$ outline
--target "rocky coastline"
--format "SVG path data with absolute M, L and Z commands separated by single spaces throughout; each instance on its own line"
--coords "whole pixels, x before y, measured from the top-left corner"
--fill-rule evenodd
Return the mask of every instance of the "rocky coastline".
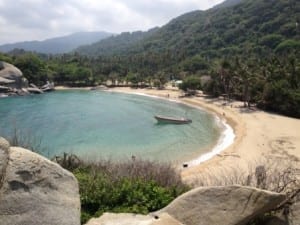
M 45 92 L 54 90 L 55 88 L 54 83 L 48 81 L 43 85 L 41 87 L 37 87 L 36 85 L 32 83 L 28 84 L 28 80 L 23 75 L 22 71 L 13 65 L 6 62 L 0 61 L 0 97 L 15 96 L 22 96 L 30 94 L 40 94 Z

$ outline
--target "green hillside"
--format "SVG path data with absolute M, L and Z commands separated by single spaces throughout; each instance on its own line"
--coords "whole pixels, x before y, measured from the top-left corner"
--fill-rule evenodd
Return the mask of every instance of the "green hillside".
M 99 32 L 79 32 L 71 34 L 70 35 L 51 38 L 41 41 L 32 41 L 20 42 L 9 44 L 0 45 L 0 51 L 5 52 L 9 52 L 15 49 L 24 49 L 22 50 L 48 54 L 58 54 L 67 53 L 73 50 L 79 46 L 84 45 L 90 44 L 106 38 L 111 36 L 114 34 L 101 31 Z
M 156 32 L 158 28 L 154 28 L 146 32 L 138 31 L 130 33 L 131 32 L 124 32 L 119 35 L 116 35 L 93 44 L 88 45 L 79 47 L 75 51 L 85 55 L 93 56 L 104 55 L 110 56 L 116 54 L 122 54 L 127 52 L 128 50 L 128 46 L 131 46 L 136 44 L 140 41 L 146 38 Z
M 300 118 L 300 0 L 243 0 L 239 3 L 234 0 L 228 0 L 215 8 L 205 11 L 196 11 L 177 17 L 161 28 L 156 28 L 146 32 L 125 33 L 109 38 L 88 46 L 82 46 L 73 53 L 50 57 L 46 55 L 39 57 L 33 54 L 23 54 L 12 57 L 0 54 L 0 59 L 12 62 L 21 69 L 26 72 L 30 82 L 43 83 L 46 79 L 52 80 L 57 84 L 74 86 L 97 85 L 109 80 L 115 85 L 118 81 L 124 83 L 131 83 L 134 87 L 140 84 L 161 87 L 170 79 L 182 79 L 184 82 L 181 88 L 185 90 L 193 88 L 201 89 L 206 93 L 215 96 L 222 95 L 244 101 L 246 106 L 255 105 L 261 108 Z M 206 79 L 206 83 L 200 82 Z
M 184 58 L 198 54 L 206 58 L 216 58 L 234 54 L 243 54 L 247 51 L 255 52 L 262 55 L 271 50 L 281 51 L 285 50 L 284 42 L 288 39 L 295 40 L 299 45 L 300 35 L 298 23 L 300 16 L 300 3 L 296 0 L 245 0 L 238 4 L 232 7 L 228 7 L 214 8 L 207 11 L 196 11 L 181 16 L 174 19 L 164 26 L 151 33 L 143 33 L 145 37 L 140 40 L 130 41 L 124 41 L 121 35 L 86 47 L 77 50 L 88 55 L 107 55 L 113 53 L 116 55 L 147 53 L 147 52 L 164 53 L 167 51 L 171 54 L 176 55 L 175 60 L 177 62 Z M 119 47 L 122 42 L 122 48 Z M 128 38 L 128 35 L 123 38 Z

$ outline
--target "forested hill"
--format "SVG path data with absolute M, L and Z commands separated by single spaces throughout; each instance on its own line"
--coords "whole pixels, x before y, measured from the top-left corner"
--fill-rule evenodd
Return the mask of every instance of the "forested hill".
M 124 42 L 122 35 L 88 46 L 78 49 L 79 53 L 83 53 L 87 55 L 106 55 L 110 53 L 118 55 L 146 53 L 148 52 L 161 53 L 166 52 L 176 56 L 177 62 L 181 60 L 182 56 L 186 57 L 198 54 L 207 58 L 217 58 L 225 55 L 242 54 L 247 50 L 255 51 L 262 54 L 267 50 L 283 51 L 287 44 L 291 45 L 297 43 L 285 43 L 286 39 L 291 39 L 297 42 L 300 38 L 300 33 L 298 24 L 300 20 L 300 2 L 297 0 L 242 0 L 238 5 L 236 1 L 230 0 L 222 4 L 229 7 L 219 7 L 204 11 L 196 11 L 186 14 L 174 19 L 164 26 L 149 33 L 143 33 L 143 37 L 138 40 L 131 41 L 129 36 L 125 36 L 126 41 Z M 235 2 L 234 6 L 227 6 Z
M 70 35 L 47 39 L 43 41 L 34 41 L 20 42 L 9 44 L 0 45 L 0 51 L 4 52 L 8 52 L 14 49 L 23 49 L 26 51 L 30 51 L 42 53 L 51 54 L 67 53 L 82 45 L 87 45 L 108 37 L 113 35 L 111 33 L 103 32 L 81 32 L 70 34 Z
M 83 46 L 81 46 L 74 51 L 81 53 L 82 54 L 83 54 L 91 56 L 96 56 L 100 54 L 103 55 L 111 55 L 118 54 L 127 53 L 129 46 L 136 45 L 140 41 L 148 37 L 154 33 L 158 30 L 158 28 L 154 28 L 152 29 L 151 29 L 146 32 L 138 31 L 130 33 L 131 32 L 124 32 L 118 35 L 113 36 L 111 37 L 89 45 Z
M 80 47 L 76 52 L 54 56 L 30 54 L 26 53 L 5 55 L 0 53 L 0 60 L 10 62 L 23 71 L 30 83 L 43 84 L 48 80 L 52 80 L 57 84 L 76 86 L 89 86 L 103 84 L 109 79 L 113 85 L 118 85 L 119 81 L 135 86 L 146 85 L 162 88 L 166 82 L 172 79 L 183 79 L 182 90 L 199 89 L 208 94 L 215 96 L 222 95 L 245 101 L 245 105 L 253 104 L 261 108 L 300 118 L 300 0 L 243 0 L 239 3 L 234 0 L 229 0 L 221 5 L 206 11 L 194 11 L 183 15 L 174 19 L 161 28 L 156 28 L 146 32 L 122 33 L 89 46 Z

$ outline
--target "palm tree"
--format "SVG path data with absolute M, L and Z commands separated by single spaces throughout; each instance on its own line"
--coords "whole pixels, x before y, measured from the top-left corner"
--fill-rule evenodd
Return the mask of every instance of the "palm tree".
M 250 107 L 250 102 L 251 98 L 250 94 L 251 92 L 251 88 L 256 78 L 253 71 L 250 71 L 250 69 L 248 65 L 241 63 L 239 59 L 237 57 L 235 63 L 235 68 L 234 77 L 242 87 L 242 93 L 244 105 L 246 107 Z
M 219 71 L 220 80 L 224 89 L 226 96 L 229 102 L 231 94 L 233 85 L 232 66 L 228 60 L 224 59 L 221 63 Z
M 298 89 L 300 84 L 300 77 L 299 62 L 297 65 L 297 60 L 295 56 L 289 58 L 287 63 L 285 64 L 287 68 L 286 69 L 288 76 L 289 76 L 288 79 L 292 88 L 294 89 Z

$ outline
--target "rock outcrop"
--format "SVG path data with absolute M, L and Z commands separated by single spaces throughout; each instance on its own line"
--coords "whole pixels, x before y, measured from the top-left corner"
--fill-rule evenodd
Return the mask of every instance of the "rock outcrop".
M 257 216 L 265 213 L 274 208 L 285 199 L 285 195 L 261 190 L 254 188 L 239 186 L 227 186 L 223 187 L 203 187 L 195 189 L 179 197 L 166 207 L 160 211 L 168 213 L 179 221 L 187 225 L 216 225 L 220 224 L 225 225 L 241 225 L 245 224 Z
M 140 215 L 123 213 L 119 214 L 109 213 L 105 213 L 99 218 L 94 218 L 90 220 L 89 221 L 86 225 L 184 225 L 165 213 L 161 214 L 160 217 L 153 216 L 149 215 Z
M 12 88 L 18 89 L 25 88 L 28 86 L 28 82 L 27 82 L 26 78 L 24 78 L 23 74 L 18 68 L 11 64 L 1 61 L 0 62 L 0 85 L 6 86 Z
M 0 62 L 0 96 L 1 98 L 1 93 L 4 93 L 8 95 L 26 95 L 30 93 L 39 94 L 43 93 L 47 91 L 51 91 L 55 89 L 54 84 L 55 83 L 47 81 L 45 85 L 44 85 L 40 88 L 33 84 L 30 84 L 30 87 L 28 87 L 28 83 L 27 79 L 23 76 L 23 74 L 18 68 L 11 64 L 1 61 Z
M 0 137 L 0 191 L 3 185 L 4 177 L 6 172 L 5 172 L 7 167 L 8 161 L 9 147 L 10 147 L 7 141 L 4 139 Z M 1 191 L 0 193 L 0 199 L 1 197 Z
M 142 225 L 166 224 L 173 225 L 181 224 L 188 225 L 242 225 L 246 224 L 252 219 L 274 208 L 285 199 L 285 195 L 261 190 L 254 188 L 238 186 L 226 186 L 224 187 L 204 187 L 198 188 L 184 194 L 176 199 L 166 207 L 159 211 L 146 216 L 130 214 L 105 214 L 100 218 L 90 220 L 86 225 L 105 225 L 116 224 L 125 225 L 129 224 Z M 154 223 L 156 222 L 164 222 L 162 223 Z
M 71 173 L 65 170 L 58 165 L 43 157 L 26 149 L 14 147 L 10 147 L 8 143 L 2 138 L 0 138 L 0 224 L 7 225 L 80 225 L 80 203 L 78 185 L 77 181 Z

